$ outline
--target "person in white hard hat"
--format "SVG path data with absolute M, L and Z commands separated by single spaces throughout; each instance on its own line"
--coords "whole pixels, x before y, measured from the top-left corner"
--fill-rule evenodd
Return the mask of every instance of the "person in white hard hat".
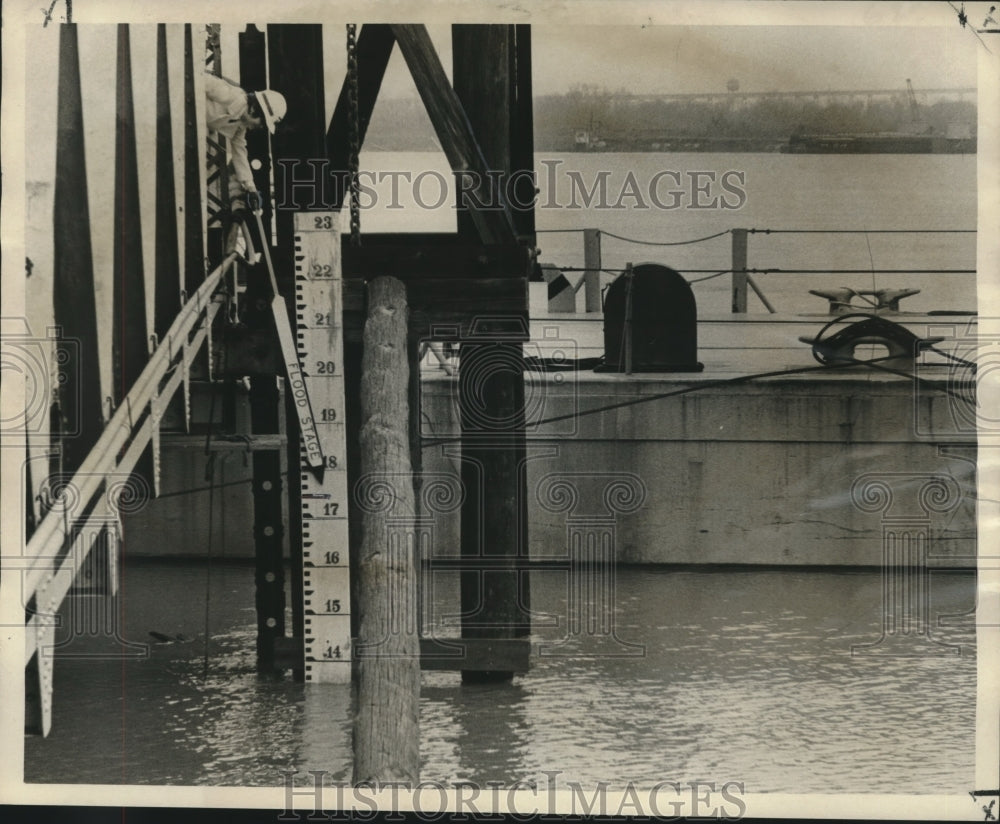
M 231 154 L 231 160 L 237 181 L 245 192 L 256 191 L 247 155 L 245 135 L 247 130 L 266 127 L 273 135 L 276 126 L 283 118 L 287 109 L 285 99 L 280 93 L 270 90 L 247 92 L 227 79 L 205 73 L 207 128 L 227 138 Z

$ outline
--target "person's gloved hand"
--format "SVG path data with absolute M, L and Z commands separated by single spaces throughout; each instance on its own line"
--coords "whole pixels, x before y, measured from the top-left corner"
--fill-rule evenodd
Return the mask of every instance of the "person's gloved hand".
M 253 212 L 257 212 L 262 210 L 263 199 L 261 193 L 253 188 L 246 191 L 245 197 L 248 209 Z

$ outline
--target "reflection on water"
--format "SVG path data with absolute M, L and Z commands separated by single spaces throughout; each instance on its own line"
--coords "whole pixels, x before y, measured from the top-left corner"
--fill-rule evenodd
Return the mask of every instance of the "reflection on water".
M 588 638 L 564 639 L 566 582 L 560 573 L 536 573 L 532 580 L 533 607 L 551 620 L 538 620 L 534 639 L 569 655 L 532 658 L 531 672 L 504 686 L 462 686 L 456 673 L 425 672 L 422 691 L 422 779 L 441 781 L 547 781 L 546 772 L 559 771 L 557 782 L 654 784 L 659 781 L 743 781 L 748 791 L 942 793 L 965 791 L 973 776 L 975 696 L 974 576 L 970 573 L 934 573 L 931 587 L 934 640 L 960 646 L 960 654 L 915 657 L 851 656 L 851 646 L 876 641 L 881 635 L 881 582 L 879 572 L 702 571 L 632 568 L 619 570 L 615 626 L 620 640 L 644 646 L 643 654 Z M 124 638 L 150 643 L 148 659 L 58 659 L 52 735 L 25 740 L 25 771 L 28 782 L 281 785 L 286 771 L 327 770 L 330 782 L 350 780 L 350 687 L 330 685 L 304 687 L 287 679 L 259 677 L 254 670 L 253 572 L 250 568 L 214 566 L 210 576 L 208 667 L 205 673 L 205 568 L 147 563 L 127 569 L 123 581 Z M 453 575 L 436 583 L 438 614 L 455 610 L 458 596 Z M 75 638 L 66 652 L 113 652 L 111 644 L 92 638 Z M 181 640 L 157 643 L 148 632 Z

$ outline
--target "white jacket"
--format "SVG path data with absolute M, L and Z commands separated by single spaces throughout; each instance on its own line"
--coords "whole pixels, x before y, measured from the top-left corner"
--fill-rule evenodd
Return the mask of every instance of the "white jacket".
M 240 87 L 222 78 L 206 72 L 205 77 L 206 101 L 206 124 L 208 129 L 225 137 L 228 142 L 231 159 L 237 180 L 245 190 L 250 191 L 255 189 L 252 173 L 248 160 L 245 135 L 246 127 L 242 124 L 241 119 L 247 109 L 247 95 Z

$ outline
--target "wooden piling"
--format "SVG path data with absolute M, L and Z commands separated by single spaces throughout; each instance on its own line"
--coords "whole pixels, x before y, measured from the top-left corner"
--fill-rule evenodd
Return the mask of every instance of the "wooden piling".
M 400 615 L 400 610 L 416 610 L 416 565 L 412 535 L 392 545 L 384 511 L 363 510 L 361 551 L 357 572 L 359 594 L 359 636 L 356 643 L 357 703 L 354 726 L 354 782 L 417 782 L 419 777 L 419 703 L 420 677 L 419 640 L 415 615 Z M 382 277 L 369 282 L 361 388 L 361 422 L 360 437 L 362 478 L 385 479 L 392 489 L 394 513 L 413 513 L 415 505 L 411 471 L 409 420 L 408 314 L 405 285 L 395 278 Z

